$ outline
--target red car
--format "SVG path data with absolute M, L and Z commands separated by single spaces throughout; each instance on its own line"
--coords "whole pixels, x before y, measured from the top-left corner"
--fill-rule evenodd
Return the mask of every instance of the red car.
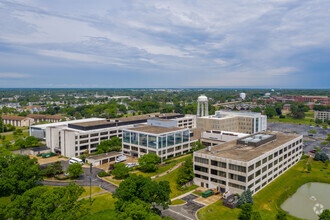
M 310 150 L 312 151 L 308 151 L 311 153 L 315 153 L 315 150 Z

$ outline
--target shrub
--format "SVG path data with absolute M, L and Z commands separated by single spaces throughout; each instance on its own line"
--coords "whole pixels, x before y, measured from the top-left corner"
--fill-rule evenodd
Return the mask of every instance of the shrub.
M 57 175 L 55 175 L 55 178 L 58 180 L 65 180 L 69 179 L 69 176 L 65 176 L 61 177 Z
M 303 155 L 302 154 L 301 159 L 306 159 L 310 157 L 307 155 Z
M 104 171 L 100 171 L 98 174 L 99 178 L 100 177 L 110 176 L 110 174 Z
M 285 116 L 284 115 L 280 115 L 279 118 L 285 118 Z
M 324 152 L 316 152 L 315 155 L 314 160 L 316 161 L 320 161 L 324 162 L 328 160 L 329 160 L 329 159 L 328 155 Z
M 84 172 L 82 168 L 82 165 L 79 163 L 72 163 L 74 164 L 70 164 L 67 170 L 67 171 L 69 174 L 70 178 L 75 179 L 73 178 L 77 178 L 81 175 L 79 174 L 83 174 Z

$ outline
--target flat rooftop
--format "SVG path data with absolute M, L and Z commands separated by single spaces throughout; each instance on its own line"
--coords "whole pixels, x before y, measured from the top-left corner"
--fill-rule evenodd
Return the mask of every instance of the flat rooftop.
M 182 130 L 186 130 L 187 128 L 169 127 L 163 127 L 153 126 L 145 125 L 147 126 L 143 126 L 131 128 L 125 129 L 125 130 L 141 132 L 145 133 L 158 134 L 166 133 L 171 132 Z
M 108 158 L 110 157 L 123 155 L 123 153 L 121 152 L 107 152 L 109 153 L 98 154 L 100 155 L 95 155 L 87 157 L 87 159 L 97 160 L 102 159 Z
M 136 122 L 147 121 L 147 119 L 165 119 L 175 117 L 183 117 L 183 115 L 182 114 L 174 113 L 154 113 L 156 114 L 152 114 L 137 116 L 133 116 L 120 118 L 112 119 L 107 119 L 109 120 L 104 119 L 99 121 L 92 121 L 77 123 L 71 123 L 71 125 L 82 127 L 87 127 L 105 125 L 114 125 L 118 123 L 123 123 L 128 122 L 126 123 L 132 122 Z
M 258 134 L 272 135 L 276 135 L 276 139 L 256 147 L 254 146 L 250 146 L 242 144 L 238 144 L 237 140 L 232 141 L 211 147 L 211 151 L 208 151 L 207 148 L 198 151 L 198 153 L 205 154 L 213 156 L 217 156 L 223 158 L 247 162 L 264 154 L 300 136 L 300 135 L 287 134 L 281 133 L 260 133 Z

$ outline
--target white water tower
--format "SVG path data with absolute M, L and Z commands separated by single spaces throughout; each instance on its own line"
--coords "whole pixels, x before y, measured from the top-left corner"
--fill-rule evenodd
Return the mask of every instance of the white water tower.
M 208 115 L 208 98 L 204 95 L 202 95 L 198 97 L 197 104 L 197 117 L 209 116 Z
M 240 93 L 240 98 L 243 100 L 245 100 L 246 96 L 246 93 Z

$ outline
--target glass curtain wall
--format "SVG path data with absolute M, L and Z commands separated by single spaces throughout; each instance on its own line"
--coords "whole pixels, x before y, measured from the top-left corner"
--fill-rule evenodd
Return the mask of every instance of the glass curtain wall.
M 138 134 L 133 132 L 131 134 L 131 143 L 137 145 L 138 145 Z
M 130 132 L 126 131 L 124 131 L 123 134 L 123 142 L 128 143 L 130 143 Z
M 153 148 L 156 149 L 157 145 L 157 140 L 156 142 L 157 138 L 156 136 L 148 135 L 148 146 L 149 148 Z
M 143 134 L 139 134 L 139 145 L 147 147 L 147 135 Z

